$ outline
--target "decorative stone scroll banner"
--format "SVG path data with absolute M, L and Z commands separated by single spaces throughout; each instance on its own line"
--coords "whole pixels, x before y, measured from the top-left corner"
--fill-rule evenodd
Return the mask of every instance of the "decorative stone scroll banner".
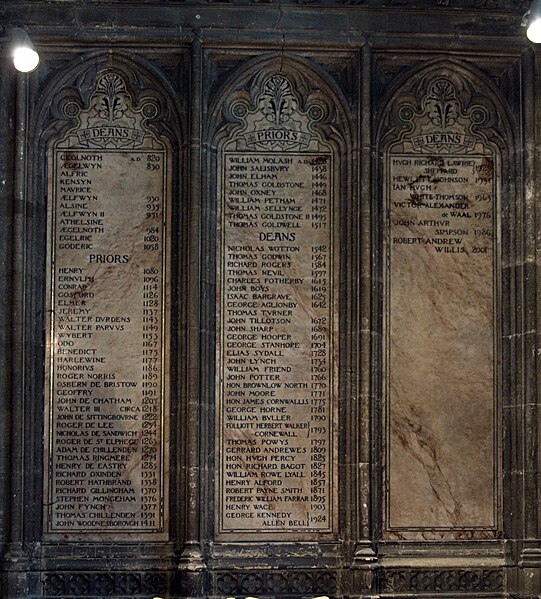
M 333 147 L 318 133 L 318 125 L 326 116 L 327 106 L 307 98 L 305 110 L 291 80 L 283 74 L 261 75 L 251 88 L 251 101 L 243 96 L 228 107 L 237 124 L 219 150 L 217 341 L 217 494 L 217 534 L 221 539 L 233 534 L 235 539 L 298 540 L 334 535 L 337 523 L 337 280 L 338 251 L 335 232 L 337 219 L 335 195 L 337 160 Z
M 498 245 L 500 156 L 483 131 L 490 114 L 486 105 L 468 103 L 473 94 L 467 82 L 457 75 L 442 73 L 424 78 L 414 91 L 408 90 L 395 103 L 396 122 L 402 125 L 385 151 L 386 248 L 386 415 L 385 534 L 388 539 L 480 539 L 497 537 L 499 524 L 499 439 L 496 424 L 498 413 L 498 341 L 497 330 L 499 249 Z
M 133 534 L 158 540 L 166 537 L 168 517 L 168 322 L 171 153 L 166 142 L 153 134 L 147 123 L 158 115 L 159 105 L 153 98 L 143 98 L 136 106 L 122 73 L 109 69 L 98 74 L 86 108 L 74 101 L 64 103 L 64 113 L 76 123 L 63 137 L 50 143 L 48 155 L 49 194 L 48 203 L 47 340 L 44 511 L 45 534 L 55 537 L 92 539 L 119 538 Z

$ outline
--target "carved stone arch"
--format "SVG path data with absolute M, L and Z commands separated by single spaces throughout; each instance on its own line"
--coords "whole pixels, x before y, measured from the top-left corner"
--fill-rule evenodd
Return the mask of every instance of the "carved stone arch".
M 311 102 L 326 108 L 324 114 L 317 120 L 321 129 L 329 139 L 333 139 L 345 149 L 347 144 L 351 147 L 352 134 L 351 123 L 351 116 L 345 95 L 327 73 L 316 64 L 300 56 L 287 53 L 281 54 L 272 53 L 252 60 L 239 66 L 228 77 L 215 94 L 209 107 L 209 119 L 207 131 L 207 138 L 212 140 L 213 147 L 217 147 L 222 137 L 229 135 L 230 127 L 238 123 L 238 118 L 230 111 L 235 102 L 248 103 L 255 101 L 254 95 L 262 83 L 261 79 L 274 73 L 288 77 L 300 98 L 300 108 L 305 110 Z
M 45 352 L 43 331 L 47 317 L 45 308 L 46 264 L 48 162 L 56 143 L 69 138 L 77 140 L 85 147 L 85 123 L 88 131 L 109 119 L 131 137 L 132 143 L 125 146 L 104 138 L 99 143 L 86 145 L 88 153 L 94 148 L 154 148 L 167 154 L 167 174 L 164 178 L 168 209 L 172 211 L 167 218 L 169 235 L 167 240 L 168 266 L 168 302 L 173 321 L 185 308 L 185 283 L 177 271 L 179 264 L 184 273 L 189 253 L 178 248 L 187 248 L 188 205 L 186 199 L 187 183 L 180 176 L 180 169 L 187 159 L 185 144 L 187 127 L 178 94 L 158 68 L 138 56 L 122 52 L 95 51 L 72 60 L 62 71 L 52 74 L 40 94 L 31 118 L 28 173 L 28 197 L 34 208 L 28 231 L 28 265 L 33 278 L 30 288 L 32 293 L 31 317 L 36 326 L 28 327 L 36 352 Z M 44 375 L 36 360 L 27 363 L 34 385 L 33 402 L 27 414 L 37 432 L 30 442 L 35 445 L 31 452 L 37 465 L 42 462 L 43 448 L 42 429 L 44 422 L 42 399 Z M 181 536 L 182 517 L 173 508 L 162 536 L 177 539 Z M 171 375 L 171 395 L 177 403 L 185 393 L 184 377 Z M 105 106 L 100 123 L 92 121 L 93 104 L 107 96 L 112 105 Z M 171 469 L 179 480 L 174 480 L 169 487 L 174 489 L 182 486 L 180 479 L 183 469 L 176 461 L 177 452 L 171 451 Z M 37 507 L 42 501 L 42 490 L 33 483 L 31 503 Z M 40 540 L 43 530 L 38 518 L 33 519 L 31 537 Z M 176 324 L 167 333 L 172 348 L 182 346 L 183 341 L 172 339 Z M 171 447 L 175 443 L 180 424 L 171 425 Z M 181 257 L 178 265 L 170 258 L 173 251 Z M 154 141 L 140 145 L 143 136 Z M 179 310 L 170 309 L 179 302 Z M 171 359 L 172 372 L 177 369 Z M 170 549 L 164 548 L 163 556 Z M 175 409 L 175 415 L 183 412 Z
M 504 438 L 509 423 L 500 425 L 509 397 L 504 391 L 503 379 L 512 380 L 504 339 L 514 318 L 511 313 L 513 284 L 505 265 L 518 248 L 512 246 L 513 230 L 521 220 L 521 204 L 514 201 L 521 184 L 516 179 L 516 133 L 509 109 L 495 85 L 482 72 L 459 60 L 436 59 L 399 77 L 388 94 L 381 111 L 377 130 L 378 172 L 376 216 L 383 233 L 378 266 L 385 282 L 382 303 L 382 349 L 381 382 L 383 406 L 379 421 L 382 432 L 383 478 L 380 484 L 382 538 L 386 541 L 496 541 L 510 531 L 503 506 L 507 504 L 506 473 L 513 458 L 503 454 Z M 469 448 L 453 418 L 449 418 L 449 430 L 455 430 L 455 439 L 438 429 L 429 412 L 438 410 L 438 398 L 460 389 L 464 397 L 480 386 L 483 390 L 466 410 L 456 404 L 453 415 L 466 414 L 471 438 L 484 439 L 483 457 L 478 460 L 477 491 L 470 492 L 453 460 L 461 461 L 453 448 L 455 442 L 464 455 L 474 450 L 476 440 Z M 435 382 L 431 401 L 422 382 L 414 389 L 400 365 L 401 356 L 418 349 L 419 361 L 409 360 L 408 372 L 446 378 L 435 364 L 441 348 L 419 333 L 407 348 L 398 338 L 406 338 L 404 325 L 420 332 L 420 322 L 433 324 L 432 335 L 443 343 L 453 337 L 456 347 L 451 346 L 446 390 L 442 392 Z M 487 363 L 470 373 L 468 381 L 461 374 L 465 353 L 460 351 L 474 331 L 478 331 L 471 343 Z M 409 459 L 423 467 L 432 486 L 408 489 L 399 472 L 408 470 Z M 417 492 L 418 513 L 425 513 L 425 524 L 405 505 Z M 467 314 L 469 302 L 465 300 L 460 314 L 460 298 L 478 294 L 480 299 Z M 432 315 L 437 313 L 448 319 L 447 323 L 432 323 Z M 469 326 L 459 324 L 450 336 L 451 322 L 469 322 Z M 408 472 L 412 481 L 420 479 L 413 466 Z M 426 346 L 432 348 L 431 356 L 421 357 Z M 418 314 L 412 305 L 426 306 Z
M 209 103 L 206 137 L 209 149 L 207 160 L 206 210 L 211 217 L 208 222 L 208 254 L 216 257 L 216 264 L 212 263 L 208 297 L 217 302 L 207 308 L 208 329 L 217 333 L 209 337 L 206 349 L 209 379 L 216 377 L 216 390 L 209 390 L 210 413 L 207 423 L 210 447 L 216 438 L 216 462 L 209 461 L 208 471 L 216 473 L 206 481 L 209 495 L 216 497 L 214 519 L 210 514 L 204 527 L 213 543 L 222 562 L 215 566 L 215 557 L 211 558 L 209 567 L 214 569 L 212 586 L 224 593 L 221 580 L 230 579 L 231 563 L 242 567 L 228 543 L 245 540 L 249 555 L 278 555 L 284 549 L 283 570 L 275 576 L 287 577 L 286 568 L 293 568 L 304 581 L 306 574 L 297 557 L 287 555 L 284 543 L 295 539 L 302 543 L 305 557 L 319 551 L 326 568 L 324 590 L 331 595 L 335 586 L 344 583 L 330 556 L 347 555 L 350 548 L 340 539 L 355 537 L 349 518 L 354 509 L 348 509 L 350 487 L 354 487 L 350 470 L 344 464 L 349 447 L 358 442 L 359 430 L 350 414 L 352 403 L 347 394 L 356 395 L 345 383 L 349 372 L 359 369 L 349 351 L 350 331 L 356 327 L 355 318 L 346 322 L 347 303 L 344 288 L 358 280 L 354 257 L 357 238 L 358 190 L 353 182 L 357 157 L 353 119 L 344 95 L 328 74 L 307 59 L 289 53 L 265 55 L 239 65 L 216 91 Z M 326 525 L 313 523 L 310 531 L 298 518 L 293 522 L 262 523 L 258 530 L 241 525 L 238 533 L 225 512 L 220 485 L 228 475 L 220 473 L 222 437 L 220 422 L 221 374 L 230 367 L 224 364 L 220 335 L 232 325 L 224 316 L 221 299 L 225 293 L 223 257 L 226 253 L 230 216 L 225 216 L 235 195 L 237 173 L 247 173 L 256 182 L 256 169 L 237 169 L 236 165 L 248 164 L 247 160 L 276 168 L 275 180 L 283 183 L 296 182 L 289 192 L 276 193 L 296 208 L 306 224 L 312 217 L 312 189 L 323 198 L 322 210 L 327 210 L 329 233 L 327 264 L 327 302 L 335 307 L 327 332 L 336 358 L 330 367 L 337 369 L 325 393 L 331 408 L 335 431 L 325 449 L 335 462 L 325 462 L 328 473 L 323 501 L 332 506 L 332 522 L 325 510 Z M 290 293 L 295 305 L 307 305 L 304 324 L 310 324 L 311 300 L 299 289 L 308 279 L 305 272 L 295 283 L 285 282 L 283 293 Z M 306 233 L 290 227 L 289 232 L 297 231 L 299 242 L 292 257 L 300 272 L 306 271 L 307 253 L 311 251 Z M 299 359 L 307 354 L 304 348 L 288 355 L 297 377 L 306 375 L 310 367 L 301 372 Z M 267 240 L 269 219 L 260 218 L 258 225 L 261 240 Z M 267 586 L 261 592 L 274 594 L 280 590 L 269 577 L 262 576 Z M 286 245 L 294 239 L 280 227 L 274 229 Z M 241 593 L 242 579 L 240 574 L 227 594 Z M 314 187 L 310 174 L 319 168 L 326 168 L 325 175 L 317 174 Z M 259 212 L 272 213 L 250 195 Z M 255 259 L 263 277 L 260 254 Z M 292 410 L 291 417 L 295 423 L 300 415 Z M 259 350 L 262 339 L 260 332 L 256 342 Z M 319 235 L 314 228 L 314 244 Z
M 173 148 L 177 152 L 186 138 L 186 125 L 182 115 L 182 108 L 178 100 L 178 94 L 156 66 L 139 56 L 116 51 L 96 51 L 78 57 L 67 64 L 61 73 L 52 73 L 49 80 L 40 94 L 36 103 L 37 109 L 33 116 L 31 130 L 35 143 L 46 144 L 49 137 L 59 132 L 59 128 L 69 128 L 74 116 L 69 111 L 87 105 L 96 76 L 102 71 L 117 71 L 124 79 L 136 107 L 144 97 L 156 102 L 159 112 L 150 120 L 149 125 L 155 128 L 157 134 L 168 137 Z
M 505 100 L 499 90 L 483 71 L 473 65 L 457 59 L 447 58 L 438 58 L 401 74 L 394 82 L 380 104 L 382 108 L 378 117 L 377 146 L 380 152 L 385 150 L 398 130 L 406 128 L 409 120 L 404 114 L 399 114 L 401 109 L 407 110 L 408 105 L 413 111 L 421 109 L 423 90 L 433 82 L 434 77 L 449 77 L 452 82 L 460 88 L 460 103 L 467 106 L 470 111 L 481 110 L 477 115 L 472 115 L 478 122 L 474 122 L 475 130 L 480 133 L 505 156 L 516 144 L 516 123 Z M 483 117 L 482 110 L 487 111 Z

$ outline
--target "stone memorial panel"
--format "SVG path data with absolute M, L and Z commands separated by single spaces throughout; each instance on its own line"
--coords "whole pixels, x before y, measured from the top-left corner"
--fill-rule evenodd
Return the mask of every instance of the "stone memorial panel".
M 496 330 L 498 163 L 498 155 L 472 126 L 482 121 L 486 112 L 479 106 L 464 114 L 455 86 L 449 79 L 439 79 L 431 85 L 424 101 L 426 112 L 417 115 L 407 106 L 400 114 L 412 123 L 413 132 L 386 154 L 387 242 L 387 428 L 386 527 L 389 538 L 463 538 L 465 528 L 472 538 L 493 538 L 498 521 L 497 444 L 495 421 L 497 414 Z
M 48 302 L 46 406 L 45 530 L 48 534 L 92 538 L 114 533 L 115 539 L 129 533 L 146 534 L 162 539 L 167 527 L 168 353 L 168 255 L 170 187 L 168 146 L 147 130 L 146 121 L 157 114 L 158 106 L 150 100 L 135 108 L 122 76 L 112 71 L 99 74 L 88 110 L 71 103 L 64 110 L 77 120 L 77 126 L 51 145 L 49 153 L 49 207 Z
M 289 80 L 279 74 L 265 79 L 253 110 L 238 102 L 232 110 L 244 123 L 220 152 L 221 187 L 219 213 L 218 263 L 217 454 L 217 533 L 261 539 L 299 539 L 331 534 L 336 530 L 337 436 L 337 270 L 335 182 L 333 149 L 316 135 L 312 124 L 322 117 L 323 109 L 316 105 L 304 113 Z

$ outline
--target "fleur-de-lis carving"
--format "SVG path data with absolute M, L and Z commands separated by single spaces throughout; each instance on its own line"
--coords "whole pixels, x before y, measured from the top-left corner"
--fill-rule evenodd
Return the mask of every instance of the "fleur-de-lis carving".
M 454 85 L 449 81 L 445 79 L 438 79 L 431 87 L 426 103 L 428 111 L 428 115 L 433 125 L 439 128 L 444 129 L 453 125 L 456 121 L 459 115 L 459 104 Z
M 128 98 L 125 84 L 121 77 L 114 73 L 106 73 L 97 81 L 96 88 L 96 96 L 95 108 L 99 117 L 111 123 L 121 118 L 127 110 L 128 104 Z
M 263 114 L 268 121 L 278 126 L 286 123 L 297 108 L 297 104 L 296 99 L 289 82 L 286 78 L 279 75 L 275 75 L 266 82 L 261 99 L 263 100 Z

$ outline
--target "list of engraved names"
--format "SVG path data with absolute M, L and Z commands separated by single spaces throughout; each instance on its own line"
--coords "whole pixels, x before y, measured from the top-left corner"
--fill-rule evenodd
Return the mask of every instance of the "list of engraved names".
M 48 507 L 46 511 L 46 532 L 67 534 L 126 533 L 135 532 L 158 533 L 164 530 L 164 404 L 165 398 L 164 353 L 166 334 L 164 329 L 166 245 L 165 150 L 79 150 L 57 147 L 52 151 L 52 175 L 50 211 L 51 243 L 49 297 L 50 309 L 48 383 Z
M 401 245 L 420 245 L 433 250 L 437 254 L 465 254 L 472 257 L 492 255 L 492 239 L 493 161 L 491 157 L 469 155 L 452 157 L 407 155 L 393 155 L 390 159 L 391 166 L 389 179 L 391 203 L 391 241 L 394 252 Z
M 336 508 L 333 491 L 336 482 L 335 451 L 336 390 L 334 248 L 333 229 L 332 156 L 326 153 L 258 152 L 223 152 L 220 257 L 218 386 L 219 390 L 218 428 L 219 432 L 219 533 L 246 533 L 273 538 L 333 531 Z

